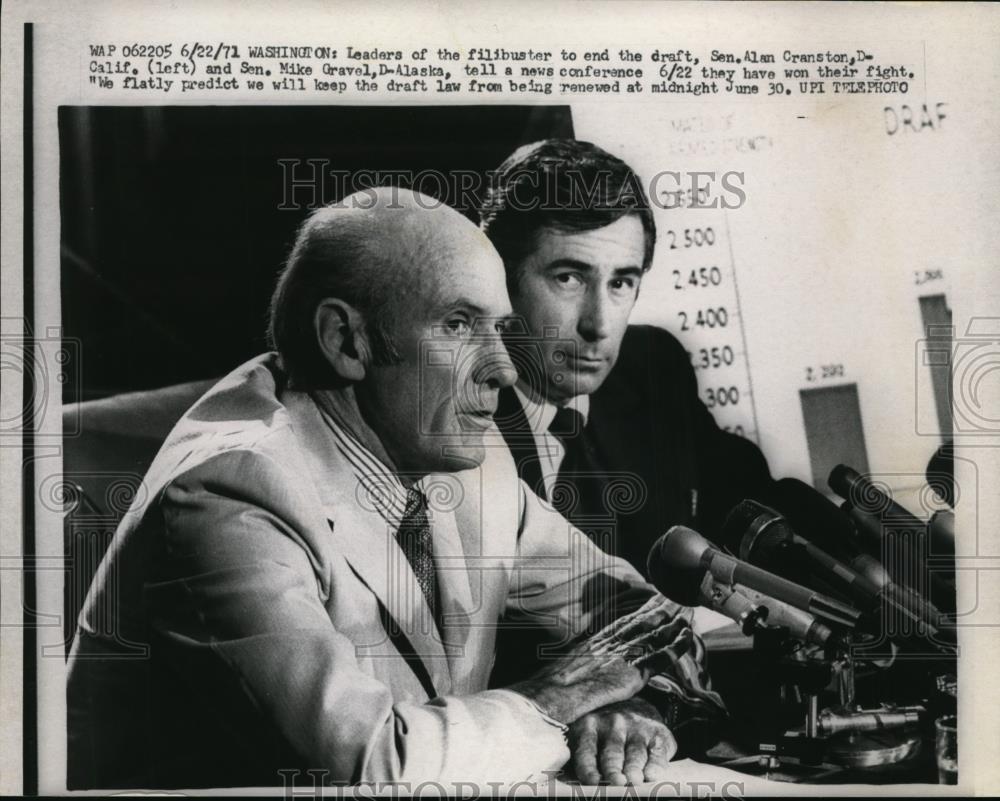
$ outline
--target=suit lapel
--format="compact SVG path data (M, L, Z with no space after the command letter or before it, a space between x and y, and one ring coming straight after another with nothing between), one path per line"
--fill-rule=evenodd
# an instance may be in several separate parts
M495 422L502 434L514 459L519 477L541 498L547 499L536 443L524 410L513 388L508 387L500 390L497 412L494 417Z
M454 510L446 505L436 504L437 498L461 498L464 490L457 475L432 475L421 481L420 486L428 498L433 535L433 554L440 596L443 649L446 656L453 687L460 682L461 666L466 655L466 644L469 638L471 620L474 612L468 564L458 529Z
M402 636L416 658L423 663L439 695L448 694L451 684L445 650L426 600L406 557L395 538L395 532L379 513L357 480L350 465L340 452L332 433L323 420L313 401L304 393L288 392L281 399L288 409L299 445L305 454L312 478L327 516L335 549L344 556L358 576L376 596L397 628L389 636ZM434 532L436 553L438 532L435 524ZM449 587L450 598L456 592Z

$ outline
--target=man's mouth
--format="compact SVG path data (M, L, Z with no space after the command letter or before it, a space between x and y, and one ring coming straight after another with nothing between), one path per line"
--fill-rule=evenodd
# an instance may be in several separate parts
M603 357L589 356L582 354L566 354L566 360L568 365L576 369L589 370L598 369L604 365L607 361Z

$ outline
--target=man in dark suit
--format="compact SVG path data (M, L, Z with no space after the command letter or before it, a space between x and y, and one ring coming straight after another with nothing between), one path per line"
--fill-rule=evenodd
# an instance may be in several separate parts
M553 139L521 147L498 169L492 189L481 211L482 227L503 258L512 305L525 327L508 333L507 344L520 376L517 386L502 390L496 419L525 482L608 551L621 556L645 573L648 549L667 528L682 523L716 541L728 510L745 497L761 497L771 480L766 460L753 442L720 430L699 398L695 376L685 349L669 332L655 327L627 325L644 274L651 266L655 241L654 219L641 181L623 161L586 142Z

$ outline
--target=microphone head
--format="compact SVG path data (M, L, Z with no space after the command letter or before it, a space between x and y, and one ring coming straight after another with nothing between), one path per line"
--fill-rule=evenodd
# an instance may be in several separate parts
M694 530L681 526L674 526L658 539L650 551L647 560L647 572L653 585L664 595L676 602L686 606L696 606L700 604L700 588L706 569L701 562L702 555L713 546Z
M851 490L861 477L857 471L843 464L838 464L832 470L828 478L828 485L832 491L845 500L850 500Z
M926 480L934 493L950 507L954 508L955 497L954 488L954 449L952 440L948 440L938 448L929 461L925 472Z
M785 515L795 532L833 555L847 556L852 543L858 538L855 524L849 515L823 494L805 482L792 478L786 478L775 482L773 489L774 506Z
M734 555L745 561L753 562L756 549L761 546L771 547L792 540L793 534L778 511L752 500L744 499L729 512L722 528L722 539L726 548Z
M670 528L658 541L654 548L659 554L663 561L677 566L690 568L701 567L701 558L705 551L714 547L701 534L687 527L678 525Z
M928 528L930 535L931 552L936 555L954 556L955 550L955 533L954 512L950 510L938 510L930 519Z

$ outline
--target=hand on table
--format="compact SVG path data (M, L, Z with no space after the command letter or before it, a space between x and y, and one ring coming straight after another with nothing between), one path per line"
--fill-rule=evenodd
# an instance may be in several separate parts
M677 750L677 743L655 708L649 702L636 698L605 706L578 719L570 726L569 733L572 762L577 779L583 784L596 785L603 781L617 786L662 780L667 776L669 762Z

